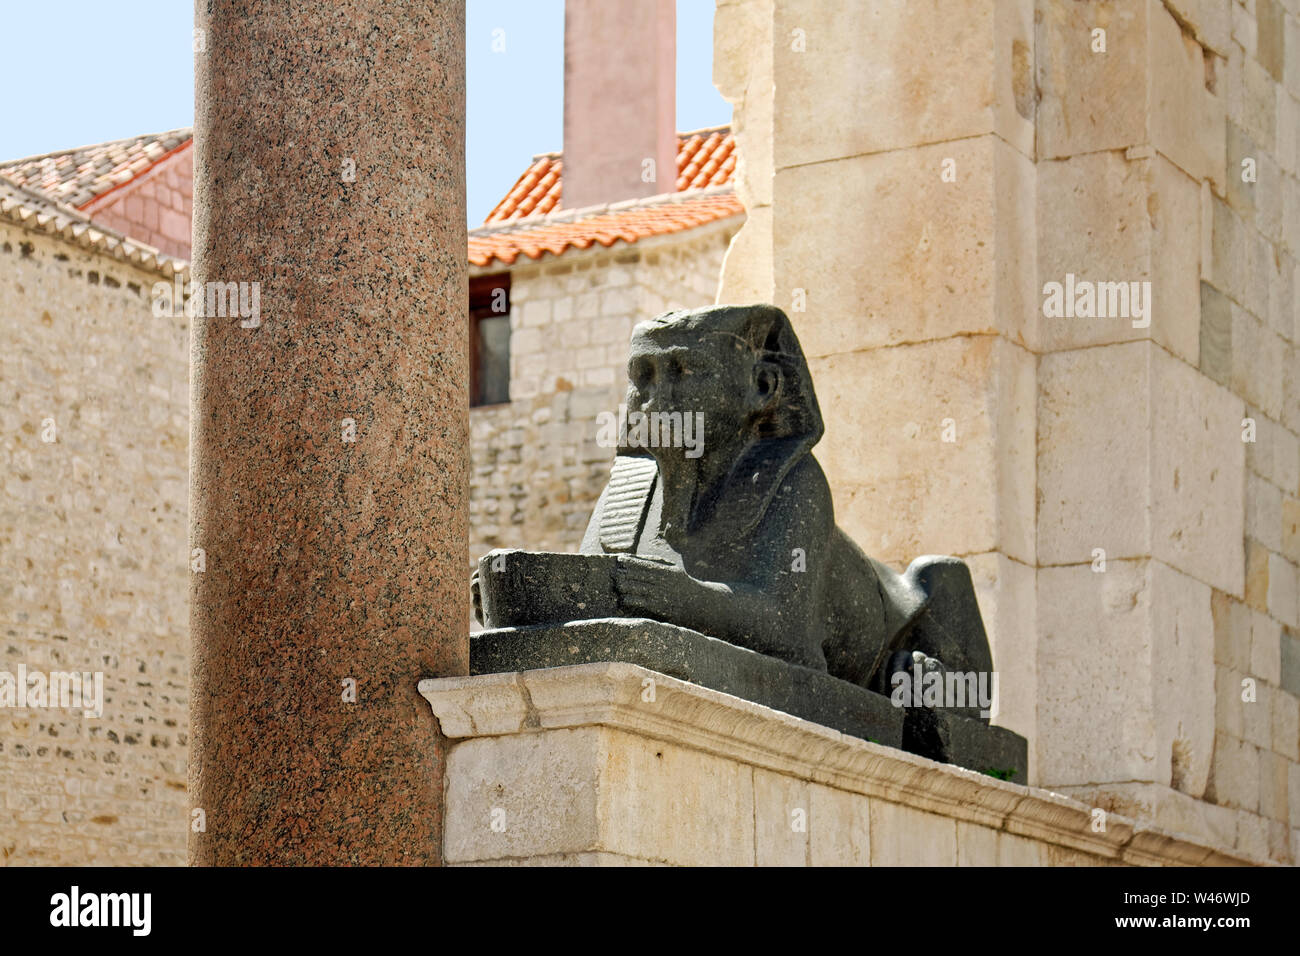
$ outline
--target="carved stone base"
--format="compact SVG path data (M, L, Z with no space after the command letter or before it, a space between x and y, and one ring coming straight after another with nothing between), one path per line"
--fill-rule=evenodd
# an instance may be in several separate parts
M1147 826L1110 811L1104 827L1096 827L1095 805L879 746L757 704L626 663L613 662L421 681L420 686L450 743L446 759L446 800L443 857L448 865L968 866L1225 865L1267 862L1219 840L1197 839Z
M605 618L558 625L490 629L471 635L470 667L473 675L522 671L596 662L626 662L743 699L834 729L849 735L1021 783L1027 781L1027 746L1024 737L979 721L935 711L895 707L885 696L814 670L784 662L681 627L645 619Z

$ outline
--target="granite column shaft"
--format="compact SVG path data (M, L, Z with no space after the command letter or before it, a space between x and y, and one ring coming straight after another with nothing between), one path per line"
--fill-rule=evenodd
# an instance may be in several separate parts
M200 0L196 4L196 126L193 272L207 314L192 318L190 542L192 549L191 807L190 862L199 865L437 864L441 853L443 739L416 686L419 678L468 674L468 402L464 148L464 0Z

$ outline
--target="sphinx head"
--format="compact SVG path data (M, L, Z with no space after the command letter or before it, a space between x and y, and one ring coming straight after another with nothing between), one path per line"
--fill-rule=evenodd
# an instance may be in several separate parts
M658 458L719 454L731 458L756 441L796 439L806 450L821 437L823 425L806 363L787 316L773 305L748 306L717 306L688 311L668 312L635 327L630 348L627 401L630 427L634 413L640 413L648 425L683 422L682 435L690 440L677 447L672 441L642 444ZM652 439L662 437L662 429L649 432Z

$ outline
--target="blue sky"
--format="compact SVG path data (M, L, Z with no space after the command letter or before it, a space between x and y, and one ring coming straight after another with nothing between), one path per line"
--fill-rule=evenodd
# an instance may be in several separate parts
M0 159L9 159L189 125L193 123L192 4L186 0L80 0L29 4L4 4L6 51L0 59L0 88L9 91L0 108ZM467 135L468 211L471 225L478 224L529 163L533 154L562 148L563 62L563 0L467 0ZM711 85L713 0L678 0L677 121L682 130L730 122L730 108ZM493 30L504 30L505 52L492 52ZM84 30L51 29L51 24L81 24Z

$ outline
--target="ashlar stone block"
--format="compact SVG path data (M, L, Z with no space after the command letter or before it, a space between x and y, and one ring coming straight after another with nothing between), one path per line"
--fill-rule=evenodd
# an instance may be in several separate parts
M998 336L971 336L810 360L828 436L815 449L834 490L837 523L874 556L900 565L923 553L981 553L998 550L1028 565L1033 565L1034 483L1034 356ZM931 383L928 389L917 391L916 381Z
M1200 238L1202 206L1199 184L1159 154L1125 154L1109 151L1038 163L1037 222L1069 224L1038 230L1038 289L1039 335L1044 352L1150 338L1191 364L1197 364L1200 350ZM1053 301L1048 282L1059 286L1060 301Z
M1209 179L1222 190L1225 175L1224 138L1225 100L1206 89L1205 51L1193 32L1186 32L1161 0L1107 0L1088 4L1040 3L1037 32L1038 110L1038 148L1040 158L1056 158L1143 145L1152 146L1196 180ZM1210 29L1222 44L1223 25L1218 22ZM1207 26L1214 18L1202 17Z
M1060 157L1106 149L1122 149L1146 141L1146 97L1135 92L1146 90L1148 0L1108 0L1088 4L1045 3L1038 6L1036 49L1037 85L1041 94L1038 109L1038 150L1040 159ZM1099 52L1104 38L1105 52Z
M957 824L954 820L899 804L876 800L870 806L871 848L871 866L957 866Z
M752 769L696 751L606 728L577 727L539 733L470 738L453 748L448 763L446 858L450 863L604 851L646 861L668 860L685 865L752 865L755 861Z
M1065 786L1108 781L1144 781L1162 784L1198 797L1205 789L1212 757L1215 723L1214 627L1208 586L1157 561L1110 561L1103 573L1087 565L1040 568L1038 617L1041 639L1038 662L1039 704L1036 745L1039 780L1046 786Z
M994 133L1027 156L1033 153L1033 0L935 2L826 4L813 0L785 0L775 5L774 38L776 164L779 168ZM835 118L850 103L856 115L872 117L870 122L838 122Z
M928 341L958 334L997 333L1032 350L1036 345L1040 303L1034 278L1034 164L993 135L906 150L886 152L780 170L776 175L773 232L775 303L790 314L809 358L881 346ZM819 228L804 228L810 214Z
M1150 342L1131 343L1044 355L1039 368L1038 455L1038 552L1040 564L1094 563L1103 551L1106 560L1150 556L1240 598L1244 584L1243 556L1235 543L1243 539L1245 451L1241 438L1242 401Z

